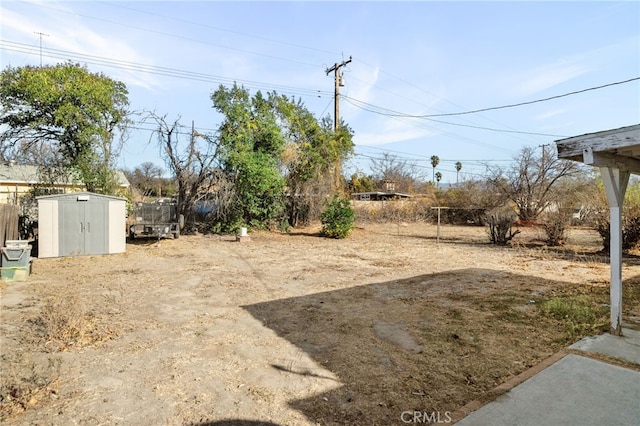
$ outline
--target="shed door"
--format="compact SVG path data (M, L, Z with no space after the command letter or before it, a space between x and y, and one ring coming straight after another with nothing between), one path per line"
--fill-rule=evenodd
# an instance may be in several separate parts
M108 202L90 203L85 203L85 254L104 254L108 253Z
M60 245L59 256L65 256L99 254L103 254L107 253L108 247L108 216L107 203L101 202L75 201L65 201L60 201L60 223L61 227L59 237Z

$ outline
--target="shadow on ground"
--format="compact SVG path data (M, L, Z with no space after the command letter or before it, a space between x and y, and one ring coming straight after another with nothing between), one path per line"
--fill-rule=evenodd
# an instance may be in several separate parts
M233 419L225 420L206 422L193 424L190 426L279 426L278 424L270 422L255 421L251 420Z
M318 364L315 369L297 366L294 360L271 367L285 374L302 375L329 379L326 369L336 375L342 386L326 393L289 403L293 408L302 412L310 421L322 424L402 424L401 416L404 411L437 412L452 412L552 354L567 342L557 340L564 334L562 325L540 315L536 304L553 290L574 284L486 269L461 269L444 273L421 275L410 278L266 302L243 307L266 326L308 354Z

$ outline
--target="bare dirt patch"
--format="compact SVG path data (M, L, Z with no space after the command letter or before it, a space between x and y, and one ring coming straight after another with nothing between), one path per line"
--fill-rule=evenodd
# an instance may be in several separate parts
M315 227L286 234L256 232L249 241L240 243L230 236L182 236L179 240L141 241L128 244L126 253L107 256L35 260L33 274L27 283L2 283L0 420L13 424L167 424L227 424L232 420L251 420L282 425L345 424L401 424L402 411L453 412L471 401L488 396L494 388L585 335L605 330L608 316L608 258L599 255L598 235L586 229L571 229L569 245L560 250L543 247L538 230L524 229L511 247L489 246L484 228L443 227L438 245L435 226L424 224L364 224L345 241L319 238ZM625 318L632 322L640 318L639 261L632 256L625 259Z

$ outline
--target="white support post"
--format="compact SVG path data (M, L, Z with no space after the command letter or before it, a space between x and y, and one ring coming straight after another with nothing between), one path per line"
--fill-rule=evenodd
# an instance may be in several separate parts
M624 198L630 175L630 172L610 167L601 167L600 170L609 204L610 208L610 267L611 271L610 294L610 307L611 333L615 335L622 335L622 211Z

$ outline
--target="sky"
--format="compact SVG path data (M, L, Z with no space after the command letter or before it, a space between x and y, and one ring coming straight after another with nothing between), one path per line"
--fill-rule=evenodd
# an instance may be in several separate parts
M0 64L2 68L32 65L52 65L70 60L127 84L131 109L139 113L118 162L121 168L132 169L146 161L165 167L150 123L141 121L147 111L181 122L189 132L192 124L201 133L214 133L223 119L212 107L211 94L221 85L230 86L235 82L253 92L275 92L299 99L318 118L334 115L334 73L327 70L339 63L343 79L339 100L340 118L354 131L355 155L345 167L346 173L369 172L371 163L386 153L417 165L428 180L433 176L430 157L437 154L443 183L483 177L488 167L507 167L525 146L540 149L558 139L640 123L640 1L532 1L408 1L314 1L178 1L0 1ZM458 175L454 169L457 161L463 165Z

